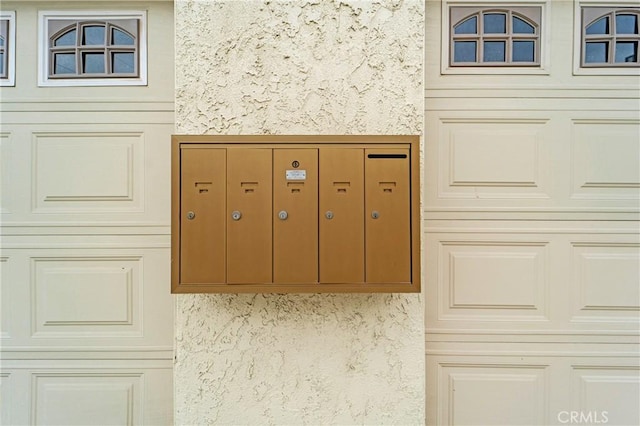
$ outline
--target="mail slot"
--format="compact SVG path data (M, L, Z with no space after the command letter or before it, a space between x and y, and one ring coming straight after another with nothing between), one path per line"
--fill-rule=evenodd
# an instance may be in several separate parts
M365 175L366 189L365 193L366 227L366 281L373 283L396 282L410 282L411 278L410 188L409 184L410 176L407 150L390 150L366 149L367 156L365 164Z
M419 136L199 136L177 135L173 137L172 206L172 293L344 292L420 292Z

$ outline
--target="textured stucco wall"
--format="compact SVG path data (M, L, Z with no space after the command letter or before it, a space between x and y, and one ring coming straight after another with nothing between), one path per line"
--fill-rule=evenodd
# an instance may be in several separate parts
M423 126L423 64L424 2L419 0L373 1L176 1L176 125L178 134L420 134ZM267 424L271 423L308 424L422 424L424 420L424 368L423 305L420 295L379 294L333 295L183 295L177 297L175 385L175 424Z

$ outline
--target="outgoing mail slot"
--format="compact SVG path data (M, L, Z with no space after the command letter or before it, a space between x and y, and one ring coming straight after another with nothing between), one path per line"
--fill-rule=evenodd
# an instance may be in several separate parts
M410 172L408 150L402 149L367 149L365 163L366 245L366 279L367 283L411 282L411 247Z

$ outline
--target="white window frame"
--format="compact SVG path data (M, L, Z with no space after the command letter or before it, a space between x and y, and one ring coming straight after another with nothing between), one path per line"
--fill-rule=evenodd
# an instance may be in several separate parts
M53 86L65 87L74 86L147 86L147 32L146 11L39 11L38 40L38 86L42 87ZM137 77L104 77L92 78L88 77L50 78L49 73L50 66L49 43L49 22L56 20L65 20L90 21L103 20L108 21L117 19L136 19L140 21L138 37L138 59L139 73Z
M602 0L584 0L580 1L576 1L574 5L574 39L573 54L573 75L595 75L604 76L608 75L615 76L640 76L640 68L636 67L618 67L610 65L600 67L594 66L583 67L582 64L582 8L597 7L623 9L629 7L638 8L638 1Z
M441 61L441 74L446 75L549 75L550 49L548 41L550 36L549 14L552 0L517 0L505 1L459 0L447 0L442 2ZM521 66L510 64L508 66L500 65L493 66L489 65L470 66L452 65L450 59L451 51L451 32L453 28L450 19L450 7L464 7L487 8L508 9L514 7L537 7L541 8L539 32L539 65L525 65Z
M16 28L15 24L16 20L16 16L15 11L0 11L0 19L8 21L7 36L8 40L5 41L5 54L7 58L6 64L7 68L6 70L7 78L0 78L0 86L15 86L15 76L16 40Z

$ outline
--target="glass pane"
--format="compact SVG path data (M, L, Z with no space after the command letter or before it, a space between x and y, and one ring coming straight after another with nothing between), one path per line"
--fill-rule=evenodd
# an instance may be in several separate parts
M483 62L505 62L505 41L484 41L484 49Z
M75 46L76 44L76 30L74 29L65 33L56 39L54 43L55 46Z
M114 28L112 31L112 45L133 45L134 43L134 39L128 34L120 30Z
M533 26L521 19L516 17L513 17L513 33L522 34L534 34L535 30Z
M76 62L74 53L58 53L54 55L54 74L76 74Z
M4 46L5 45L5 41L4 37L0 36L0 46Z
M585 63L606 63L608 55L608 42L590 42L586 44Z
M454 44L454 62L476 62L477 58L476 53L476 41L455 41Z
M83 45L105 45L105 26L87 26L83 28Z
M615 63L628 62L638 62L638 43L634 41L635 42L616 42L615 53Z
M83 53L83 73L105 73L104 54L102 53Z
M616 15L616 34L638 34L637 17L636 15L622 14Z
M601 34L609 34L609 17L604 17L593 23L586 28L586 35Z
M502 34L506 33L506 15L502 14L484 14L484 33L498 33Z
M5 56L4 58L4 53L0 52L0 75L4 76L5 72L5 66L4 62Z
M134 73L134 53L122 52L112 53L112 73Z
M512 62L535 62L535 41L514 41L513 43Z
M477 34L477 17L474 16L455 26L454 30L454 34Z

